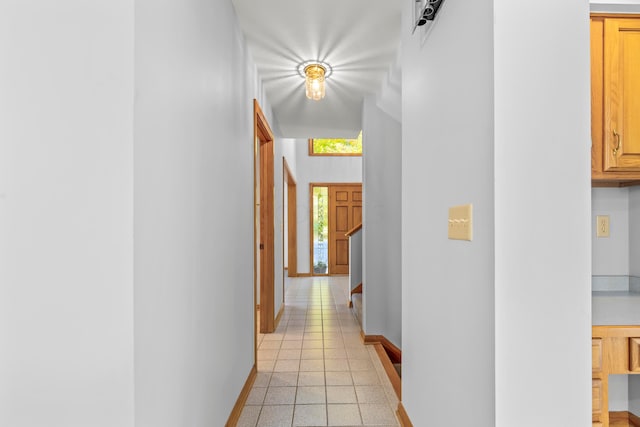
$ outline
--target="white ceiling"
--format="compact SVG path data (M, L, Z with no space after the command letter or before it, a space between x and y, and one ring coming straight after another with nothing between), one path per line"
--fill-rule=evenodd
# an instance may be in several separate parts
M361 127L361 111L363 97L376 92L395 57L399 46L401 2L396 0L283 0L232 0L241 26L262 80L269 101L283 137L299 138L320 137L356 137ZM304 91L304 79L297 73L298 64L310 60L321 60L333 67L333 73L326 81L326 97L320 101L313 101L306 98Z

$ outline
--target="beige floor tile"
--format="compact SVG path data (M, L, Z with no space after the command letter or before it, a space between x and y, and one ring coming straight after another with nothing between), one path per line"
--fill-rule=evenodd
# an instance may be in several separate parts
M283 334L279 333L272 333L270 334L265 334L264 336L263 343L266 341L282 341L283 337Z
M281 349L285 350L286 349L290 349L301 350L302 346L302 340L286 340L282 342L282 344Z
M380 381L376 372L368 371L354 371L351 372L354 384L357 385L379 385Z
M254 382L253 387L268 387L272 375L271 372L258 372L256 378Z
M321 359L325 356L324 355L323 349L319 348L321 349L303 349L301 353L301 359Z
M323 341L321 340L307 340L303 341L303 350L306 349L322 349L323 347Z
M278 405L295 404L296 387L269 387L266 393L264 401L264 405Z
M299 349L281 349L278 354L277 357L278 360L296 359L300 359L301 355L301 350Z
M381 386L356 386L355 388L358 402L362 404L365 403L369 404L373 403L378 404L388 404L387 396L383 387Z
M327 396L327 403L332 404L344 404L357 403L357 400L354 386L326 386Z
M274 387L283 387L290 386L294 387L297 386L298 378L298 372L274 372L271 377L270 381L269 386Z
M374 365L372 363L369 359L349 359L349 364L351 372L352 371L375 371Z
M301 372L305 371L310 372L324 372L325 370L324 360L320 359L317 360L313 359L302 359L300 365L300 370Z
M350 369L349 364L347 359L325 359L325 369L327 372L336 371L347 371Z
M261 406L245 406L243 409L237 424L236 427L254 427L256 426L261 409Z
M346 352L347 356L351 359L363 359L370 360L370 355L366 348L363 348L363 346L359 346L361 347L351 348L346 348Z
M396 417L388 404L360 404L360 410L364 425L391 425L397 423Z
M326 388L323 386L301 386L297 388L296 405L303 404L326 404Z
M258 360L257 363L257 368L258 372L272 372L274 368L276 360Z
M262 349L258 350L258 360L273 360L277 359L278 354L280 350L272 349L274 350L268 349Z
M258 421L257 427L289 427L292 425L294 405L276 405L274 406L263 406Z
M318 386L325 385L325 376L324 372L300 372L298 380L298 386Z
M325 359L345 359L347 358L347 354L344 348L328 348L324 350L324 355Z
M259 350L275 349L279 349L281 345L281 341L277 340L278 341L262 341L262 342L259 347Z
M359 324L347 306L348 281L343 278L296 278L288 284L285 310L275 334L259 334L258 375L241 416L239 427L315 426L334 425L349 426L362 425L363 420L369 425L398 427L394 412L397 400L374 349L361 343Z
M327 386L336 385L353 385L353 381L351 373L348 371L337 371L335 372L325 372L326 384Z
M328 419L328 426L350 426L361 425L361 420L359 408L357 404L339 404L333 405L327 405Z
M299 369L300 359L285 359L283 360L276 360L273 370L275 372L297 372Z
M324 342L324 348L327 349L344 349L344 342L340 339L325 339Z
M325 405L295 405L294 414L293 427L301 427L312 426L314 427L327 425L327 410Z
M296 332L287 332L284 337L283 344L287 342L288 341L301 341L303 338L303 331L298 331Z
M321 332L306 332L304 335L303 339L306 340L322 340L323 338L323 333Z
M253 387L250 392L246 401L246 405L261 405L263 404L267 389L266 387Z

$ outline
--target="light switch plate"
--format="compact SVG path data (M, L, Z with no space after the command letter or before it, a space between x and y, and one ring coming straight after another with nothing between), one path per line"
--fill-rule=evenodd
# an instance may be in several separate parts
M596 237L606 238L610 236L610 224L608 215L598 215L596 218Z
M448 228L448 238L454 240L464 240L471 241L473 236L472 208L472 204L468 204L466 205L450 207L449 209Z

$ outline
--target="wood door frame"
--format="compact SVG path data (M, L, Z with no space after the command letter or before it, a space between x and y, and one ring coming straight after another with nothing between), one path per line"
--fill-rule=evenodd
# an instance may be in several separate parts
M327 274L318 274L314 273L313 264L313 187L334 187L355 186L359 185L362 186L362 182L340 183L317 183L313 182L309 184L309 214L310 222L309 226L310 232L310 276L330 276L332 275L327 266ZM331 215L328 219L328 225L331 218ZM328 258L331 256L328 254ZM341 273L339 276L343 276Z
M287 273L288 277L297 277L298 274L297 269L297 184L292 174L285 157L283 157L283 181L287 187L287 194L283 196L283 212L285 212L284 206L285 196L287 201L287 208L286 212L287 218L287 233L283 237L283 242L286 237L288 243L287 262ZM284 244L283 246L283 260L284 258ZM283 291L283 299L284 297L284 289ZM283 286L284 288L284 279Z
M274 137L267 120L255 98L253 102L254 110L254 136L253 140L254 150L254 284L254 343L255 359L257 363L257 333L256 329L257 305L257 287L260 286L260 333L271 333L275 330L274 299L274 241L275 221L274 198ZM260 229L258 234L256 223L257 215L255 206L258 185L260 189ZM258 254L256 249L259 238L260 240L260 278L257 274L257 266ZM259 177L257 173L257 165L260 161Z

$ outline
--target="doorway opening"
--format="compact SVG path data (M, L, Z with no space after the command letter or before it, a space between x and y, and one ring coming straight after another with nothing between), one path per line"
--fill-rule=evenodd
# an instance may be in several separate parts
M311 183L310 188L310 258L312 275L344 275L349 274L349 242L346 233L362 222L362 183Z
M254 332L254 348L257 352L257 333L272 333L275 328L274 303L274 220L275 216L274 205L274 136L264 115L256 99L254 99L254 229Z

